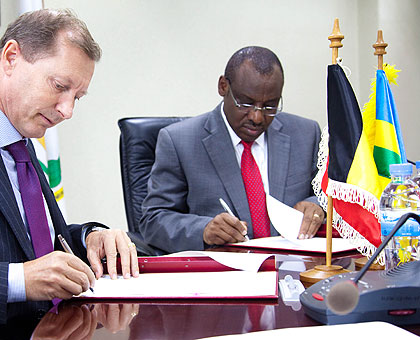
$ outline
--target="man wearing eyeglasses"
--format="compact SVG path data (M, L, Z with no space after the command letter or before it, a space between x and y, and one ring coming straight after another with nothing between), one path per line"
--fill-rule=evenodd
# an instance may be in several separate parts
M148 194L143 203L143 215L140 222L140 231L146 242L168 253L185 250L199 250L215 245L245 241L247 235L251 238L279 235L269 221L265 200L267 194L305 213L298 238L310 238L315 235L324 217L324 213L312 191L311 181L317 170L316 166L320 131L318 122L282 112L283 101L282 96L284 77L282 66L275 54L266 48L251 46L237 51L228 62L224 75L219 77L218 92L224 99L213 111L169 126L160 131L156 149L156 159L148 185ZM230 214L225 212L220 202L220 197L231 208Z

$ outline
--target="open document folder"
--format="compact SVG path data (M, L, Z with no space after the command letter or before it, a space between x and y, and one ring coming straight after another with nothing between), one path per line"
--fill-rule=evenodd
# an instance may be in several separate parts
M117 280L111 280L109 276L105 275L95 282L94 293L89 290L74 298L92 299L212 299L278 299L278 272L276 268L274 256L266 254L232 253L218 253L208 252L201 254L187 255L188 251L175 256L139 257L140 276L136 278L125 279L119 275ZM245 263L250 263L249 268L244 268ZM242 269L235 268L236 264Z
M311 239L295 239L293 240L287 239L281 236L273 236L275 237L270 237L254 239L244 242L228 244L230 246L239 247L243 247L251 249L283 250L301 252L322 253L326 253L326 239L324 238L315 237ZM356 248L349 240L340 238L332 238L332 254L354 250Z
M322 253L326 253L326 239L317 237L309 239L298 239L300 229L303 217L303 213L286 205L270 195L266 195L267 203L267 208L270 221L281 236L268 237L264 238L252 239L248 241L238 243L228 244L228 246L241 247L252 249L260 249L288 251ZM338 253L357 249L349 240L340 238L332 238L332 253Z

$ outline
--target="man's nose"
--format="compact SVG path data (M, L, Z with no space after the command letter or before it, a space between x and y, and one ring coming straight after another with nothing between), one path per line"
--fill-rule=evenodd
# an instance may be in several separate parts
M252 120L256 125L257 125L261 124L264 120L264 115L261 108L255 106L251 108L249 113L248 114L248 119Z
M61 118L65 119L69 119L71 118L73 114L74 104L74 97L66 96L62 97L56 107L57 110L60 114Z

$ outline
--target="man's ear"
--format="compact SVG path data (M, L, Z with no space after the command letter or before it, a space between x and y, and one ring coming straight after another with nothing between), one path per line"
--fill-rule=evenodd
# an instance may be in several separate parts
M8 41L7 41L1 52L1 66L6 74L10 74L12 72L15 67L17 59L21 54L20 47L17 41L15 40L10 40Z
M223 75L219 77L218 86L218 92L220 96L224 97L228 94L229 88L229 84L227 79L223 76Z

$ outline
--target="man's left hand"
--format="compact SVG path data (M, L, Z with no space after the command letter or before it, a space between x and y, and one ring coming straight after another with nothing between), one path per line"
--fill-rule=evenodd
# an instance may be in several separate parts
M297 210L301 211L304 215L299 234L298 239L306 239L314 237L316 233L321 225L324 219L324 212L322 208L318 205L314 203L306 201L302 201L297 203L294 207Z
M104 326L108 330L113 333L125 330L129 325L134 318L139 312L139 306L137 303L131 304L99 304L95 305L95 309L97 312L98 318L98 322Z
M86 239L87 255L89 261L97 279L101 277L103 273L103 269L101 261L102 258L106 257L107 263L107 269L110 276L113 280L117 278L117 271L116 267L117 255L119 252L121 261L122 274L124 278L129 278L131 274L134 278L139 276L139 271L136 247L129 238L126 232L118 229L109 229L105 230L91 232Z

